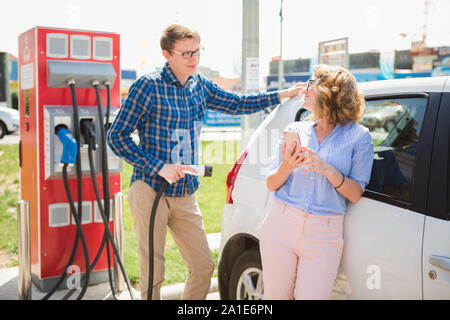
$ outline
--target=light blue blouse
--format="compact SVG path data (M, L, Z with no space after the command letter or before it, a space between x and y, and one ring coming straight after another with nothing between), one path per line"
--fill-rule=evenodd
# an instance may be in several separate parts
M330 134L319 144L314 127L316 123L312 121L302 121L289 124L285 130L298 132L302 145L310 148L320 157L347 177L357 181L364 190L370 179L374 154L374 150L371 136L367 128L355 122L349 122L345 125L337 124ZM346 199L338 193L326 177L315 172L300 172L306 166L302 166L293 170L281 188L274 192L274 197L301 210L318 215L341 215L346 213ZM281 163L281 147L285 139L281 137L269 168L269 172L278 168Z

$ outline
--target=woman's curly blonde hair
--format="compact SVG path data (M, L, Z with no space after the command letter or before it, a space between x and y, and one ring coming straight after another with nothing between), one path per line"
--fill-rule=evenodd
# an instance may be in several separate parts
M341 67L325 65L317 65L314 69L315 105L314 119L327 119L329 123L334 125L338 123L344 125L349 121L359 122L364 109L364 95L358 87L355 77L347 70Z

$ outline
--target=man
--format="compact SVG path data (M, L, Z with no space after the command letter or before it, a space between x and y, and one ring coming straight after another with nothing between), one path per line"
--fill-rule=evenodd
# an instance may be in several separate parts
M198 156L198 144L202 123L207 109L233 114L246 114L255 112L280 103L280 99L296 96L305 85L299 84L289 89L278 92L249 95L237 95L226 92L197 72L201 50L199 33L179 25L172 25L164 30L160 43L163 55L167 61L163 69L141 77L131 87L129 93L108 133L108 143L113 152L134 166L128 198L138 241L138 252L140 263L140 276L141 298L147 297L148 285L149 257L148 239L149 235L149 218L154 199L164 178L172 183L161 198L156 212L154 238L154 278L152 299L160 299L160 290L164 277L164 250L167 226L178 247L189 272L182 299L205 299L214 269L214 261L209 250L200 210L194 194L199 185L199 177L183 174L184 164L197 164ZM140 141L138 145L134 144L130 134L137 129Z

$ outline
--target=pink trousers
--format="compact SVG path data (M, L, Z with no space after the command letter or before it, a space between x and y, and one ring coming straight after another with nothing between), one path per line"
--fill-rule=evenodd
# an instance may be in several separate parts
M344 216L320 216L302 211L274 198L271 207L262 227L260 235L260 247L263 271L264 299L271 300L293 300L295 291L295 299L299 300L304 299L312 300L325 299L330 299L339 266L343 248L343 226Z

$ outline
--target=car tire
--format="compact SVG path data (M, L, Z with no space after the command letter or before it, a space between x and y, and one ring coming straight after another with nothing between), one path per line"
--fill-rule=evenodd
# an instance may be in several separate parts
M259 300L263 299L263 292L264 288L263 283L262 265L259 250L252 249L243 253L236 261L232 269L230 280L229 293L229 298L232 300Z
M5 124L1 121L0 122L0 139L2 139L7 133L7 129Z

